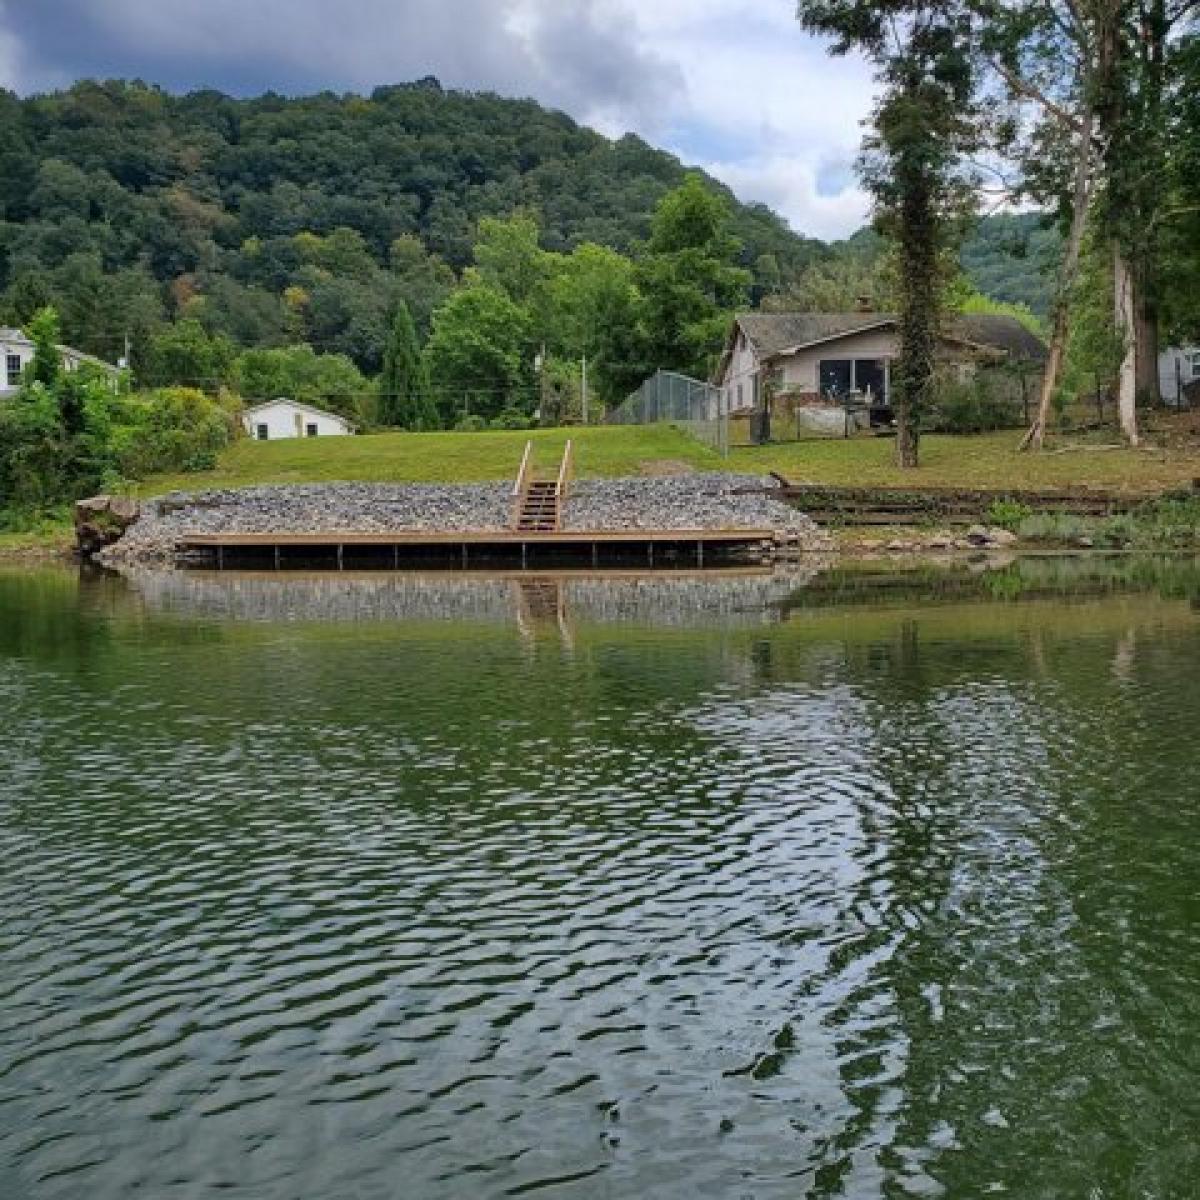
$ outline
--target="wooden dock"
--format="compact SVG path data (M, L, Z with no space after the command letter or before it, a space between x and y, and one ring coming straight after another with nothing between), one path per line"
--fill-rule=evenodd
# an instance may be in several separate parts
M253 533L192 534L176 542L176 553L183 564L219 569L250 568L348 570L425 568L436 565L483 570L506 566L523 570L555 567L561 569L643 565L652 568L702 568L719 563L760 560L775 547L774 530L733 529L570 531L543 532L506 530L458 532L397 531L393 532Z

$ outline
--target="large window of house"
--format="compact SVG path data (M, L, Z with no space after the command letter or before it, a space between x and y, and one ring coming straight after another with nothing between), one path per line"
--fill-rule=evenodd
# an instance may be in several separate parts
M22 372L22 362L20 354L6 354L6 361L5 365L7 386L12 387L19 386Z
M256 434L257 440L269 440L269 425L265 423L259 423L256 428Z
M318 425L315 423L307 423L305 432L307 437L314 437L318 436Z
M1186 357L1189 363L1191 376L1192 380L1200 379L1200 352L1190 352Z
M887 373L884 359L822 359L819 364L819 388L822 395L834 399L842 399L852 392L861 393L865 398L868 392L875 407L887 406Z

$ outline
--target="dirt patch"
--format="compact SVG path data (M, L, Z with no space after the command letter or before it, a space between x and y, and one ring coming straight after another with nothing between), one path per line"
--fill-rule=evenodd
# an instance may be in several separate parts
M648 477L675 477L691 475L696 473L695 468L686 462L679 460L661 459L663 460L647 460L642 462L639 467L640 475Z

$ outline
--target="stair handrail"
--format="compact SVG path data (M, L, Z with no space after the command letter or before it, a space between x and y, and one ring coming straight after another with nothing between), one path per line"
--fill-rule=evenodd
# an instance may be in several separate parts
M559 500L563 501L567 498L574 471L574 459L573 440L568 439L565 447L556 485L555 493Z
M528 487L529 479L532 470L533 448L533 441L528 439L516 479L512 489L511 524L514 528L518 525L523 499Z
M532 440L528 440L526 444L520 467L511 493L514 498L519 498L525 490L532 465L533 445Z

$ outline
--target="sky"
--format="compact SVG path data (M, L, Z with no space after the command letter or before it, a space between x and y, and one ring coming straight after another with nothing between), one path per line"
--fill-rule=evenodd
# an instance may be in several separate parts
M23 94L66 86L80 77L137 77L177 91L210 86L241 96L263 92L368 91L378 85L436 75L445 86L532 97L614 137L630 130L724 180L742 200L767 202L800 233L827 239L846 236L865 223L869 206L853 172L864 120L873 102L870 70L858 59L829 57L825 45L802 32L794 18L794 0L0 0L0 85Z

